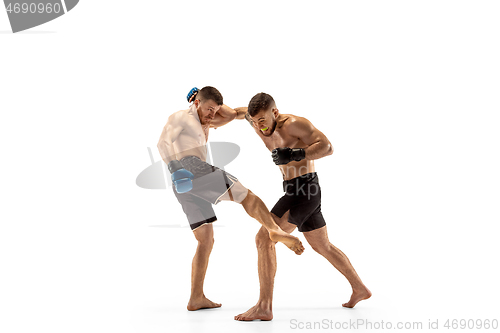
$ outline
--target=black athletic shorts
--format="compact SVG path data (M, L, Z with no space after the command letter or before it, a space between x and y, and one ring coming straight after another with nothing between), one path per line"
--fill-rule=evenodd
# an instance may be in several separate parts
M325 226L326 224L321 211L321 190L316 172L312 172L283 182L283 187L285 192L284 196L280 198L271 211L272 213L281 218L289 209L289 215L288 222L297 225L299 232L305 232L314 230Z
M184 211L193 230L205 223L210 223L217 220L212 204L217 204L222 196L238 181L237 178L226 172L201 160L201 159L195 156L188 156L181 159L180 161L184 168L194 174L193 185L193 189L185 193L177 193L174 186L172 186L175 194Z

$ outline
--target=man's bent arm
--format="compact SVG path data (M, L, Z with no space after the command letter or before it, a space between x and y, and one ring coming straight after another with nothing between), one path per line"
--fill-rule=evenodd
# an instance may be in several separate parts
M175 115L170 116L168 121L163 130L157 145L161 156L164 161L168 165L171 160L177 159L175 150L173 146L173 142L175 141L183 129L177 121L178 115L174 114Z
M320 131L311 124L309 120L301 117L296 117L288 126L287 132L293 136L298 138L304 142L308 146L304 148L305 152L305 158L309 160L313 160L321 158L333 154L333 148L330 142L326 136Z

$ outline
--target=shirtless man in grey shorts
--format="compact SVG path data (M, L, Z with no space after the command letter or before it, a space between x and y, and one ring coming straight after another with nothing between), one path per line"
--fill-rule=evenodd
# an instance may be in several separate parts
M157 145L162 158L168 166L174 185L174 192L183 209L186 214L198 244L192 265L191 294L187 307L190 311L205 308L221 307L220 303L215 303L206 298L203 291L203 285L210 254L213 247L213 228L212 224L216 219L211 205L224 201L233 201L242 205L246 212L261 223L267 232L269 238L276 242L281 242L297 254L301 254L304 249L299 239L283 231L274 221L262 200L241 184L237 178L222 170L206 163L207 152L206 145L210 127L220 127L236 118L237 112L223 104L223 98L219 91L212 87L205 87L199 91L193 104L189 109L176 112L170 116L164 128Z

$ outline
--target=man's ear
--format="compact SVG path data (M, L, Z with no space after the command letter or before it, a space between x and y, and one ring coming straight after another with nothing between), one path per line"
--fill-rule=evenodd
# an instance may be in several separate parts
M279 110L277 108L273 108L272 112L273 112L275 118L277 118L279 114Z
M254 129L258 130L258 128L256 124L251 118L249 114L247 113L245 116L246 119L249 123Z
M199 99L195 99L194 104L196 108L198 108L200 103L201 103Z

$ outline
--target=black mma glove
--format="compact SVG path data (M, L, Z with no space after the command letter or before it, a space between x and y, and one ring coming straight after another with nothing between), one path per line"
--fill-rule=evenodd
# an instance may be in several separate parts
M272 150L272 154L273 160L276 165L280 165L287 164L292 161L299 161L305 158L305 150L302 148L292 148L294 149L287 147L283 148L277 148Z

